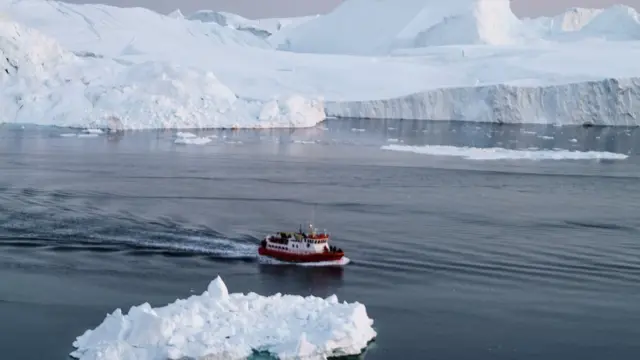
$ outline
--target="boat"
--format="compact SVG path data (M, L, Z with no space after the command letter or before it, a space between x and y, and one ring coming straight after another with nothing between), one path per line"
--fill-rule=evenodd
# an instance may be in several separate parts
M303 263L326 262L341 260L344 256L343 250L329 244L330 236L326 231L319 232L314 228L312 224L308 224L308 232L304 232L301 225L298 232L280 232L268 235L261 241L258 251L260 255L269 257L280 261L296 263Z

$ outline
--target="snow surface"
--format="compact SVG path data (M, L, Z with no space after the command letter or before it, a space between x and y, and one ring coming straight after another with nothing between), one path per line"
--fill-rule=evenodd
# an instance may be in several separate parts
M218 275L203 294L180 299L163 307L153 308L147 303L132 307L126 315L119 309L108 315L100 325L78 337L72 345L77 349L70 355L81 360L160 360L190 358L227 359L240 359L249 357L254 351L267 352L280 358L324 359L333 355L353 355L361 353L377 334L372 327L373 321L367 314L365 304L340 302L334 294L326 299L310 296L306 297L276 294L271 296L263 296L253 293L244 294L236 293L230 294L223 280Z
M233 14L205 10L185 16L179 10L165 16L141 8L120 8L103 5L78 5L36 0L0 0L0 10L6 14L0 34L0 52L11 54L5 62L31 59L18 71L9 64L0 64L7 70L0 80L5 91L0 96L0 106L9 110L0 121L65 126L130 128L271 127L313 126L328 116L343 117L435 120L453 120L513 123L639 125L640 18L635 10L621 5L605 9L572 9L553 18L517 19L505 0L349 0L327 15L288 19L249 20Z
M445 7L441 0L352 0L343 2L331 13L300 25L281 48L298 52L374 55L384 54L395 48L459 44L478 44L501 45L517 42L518 38L523 36L519 21L511 11L509 0L448 0ZM366 20L355 23L357 14L366 14Z
M236 14L221 11L203 10L198 11L185 17L179 10L177 10L168 15L175 18L182 18L193 21L199 21L205 23L215 23L221 26L231 28L236 30L250 33L260 38L267 38L280 32L285 29L291 29L318 16L306 16L287 18L270 18L251 20ZM268 40L271 44L271 39Z
M393 144L380 147L384 150L407 152L426 155L460 157L470 160L604 160L622 160L628 158L628 155L609 152L587 151L575 151L559 149L555 150L517 150L502 148L482 148L435 145L420 146L398 145Z

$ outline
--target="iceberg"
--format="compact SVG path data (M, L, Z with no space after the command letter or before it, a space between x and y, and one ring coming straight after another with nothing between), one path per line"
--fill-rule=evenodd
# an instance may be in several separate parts
M501 123L532 123L562 125L638 126L640 111L639 70L632 68L630 59L638 55L640 17L634 9L624 6L615 6L608 9L572 9L553 19L520 20L511 12L509 0L450 0L445 7L440 0L402 0L403 7L390 0L351 0L340 5L331 13L300 25L279 49L299 53L367 56L376 62L391 64L401 57L406 68L414 66L412 79L401 72L397 72L410 85L394 86L398 93L362 95L360 99L327 97L326 112L329 117L384 119L449 120ZM366 13L366 21L355 20Z
M179 18L183 18L193 21L199 21L203 23L215 23L223 27L231 28L238 31L247 32L259 38L265 39L269 38L268 42L271 43L271 37L285 29L289 30L318 16L304 16L289 18L270 18L251 20L235 14L223 11L201 10L195 12L187 16L183 15L179 9L169 14L170 17Z
M625 41L640 40L640 16L635 9L624 5L616 5L606 9L571 8L552 18L518 19L511 9L511 0L448 0L445 6L440 0L351 0L342 3L328 14L305 22L296 27L295 33L290 33L279 48L287 51L322 54L339 54L377 56L386 56L399 49L418 48L452 45L481 45L498 48L510 45L525 45L557 43L569 40L576 41L594 38Z
M510 0L448 0L445 6L440 0L352 0L341 3L333 12L302 24L286 40L280 48L297 52L325 53L367 55L384 55L397 48L461 44L477 44L500 45L518 42L518 38L526 35L520 21L511 11ZM367 19L358 21L359 18Z
M531 19L529 18L524 19L525 25L533 28L537 27L539 32L548 36L557 36L566 33L570 33L579 31L587 24L605 10L603 9L583 8L575 7L566 10L564 13L551 17L544 17Z
M247 19L234 14L203 10L185 16L179 10L165 16L146 9L32 0L0 0L0 11L6 15L0 34L0 51L11 55L5 60L0 103L7 110L0 122L125 129L246 127L313 127L327 117L343 117L573 125L640 126L640 69L633 60L640 55L640 17L634 9L620 5L601 10L573 8L558 16L521 20L514 15L507 0L351 0L324 15L285 19ZM10 64L38 53L46 61L38 66L24 65L19 72ZM55 52L45 53L50 47L36 43L46 37ZM18 33L7 28L15 25L25 30Z
M360 354L377 335L372 326L373 320L368 317L365 306L359 303L340 303L334 294L326 299L310 296L306 297L277 294L265 297L254 293L229 293L225 283L218 275L201 295L195 295L158 308L153 308L147 303L132 307L126 315L119 309L108 315L100 325L78 337L73 345L76 349L70 356L82 360L106 360L229 359L245 359L256 353L267 353L282 359L326 359L331 356L346 356Z

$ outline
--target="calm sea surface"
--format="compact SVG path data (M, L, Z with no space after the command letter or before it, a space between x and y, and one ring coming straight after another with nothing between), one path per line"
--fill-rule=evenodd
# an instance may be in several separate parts
M337 295L341 300L364 302L380 336L362 357L368 359L571 359L636 360L640 358L640 130L625 129L492 126L471 124L332 120L315 129L266 131L208 131L196 135L217 135L208 145L175 145L176 132L139 132L116 136L75 137L70 129L0 126L0 320L0 352L7 359L34 360L66 359L76 336L98 325L110 311L148 302L157 307L202 291L219 274L232 292ZM335 241L353 262L343 268L314 268L260 264L256 258L257 243L265 233L280 229L293 230L309 219L332 233ZM482 160L382 150L387 144L503 147L541 154L542 149L610 151L630 155L625 160L545 160ZM462 148L464 155L478 152Z

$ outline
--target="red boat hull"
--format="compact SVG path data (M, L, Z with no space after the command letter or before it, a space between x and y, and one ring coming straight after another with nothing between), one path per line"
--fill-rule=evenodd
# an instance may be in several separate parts
M307 263L318 262L335 261L339 260L344 256L344 252L328 252L324 253L302 254L295 254L287 252L274 250L260 247L258 251L260 255L267 256L281 261L299 263Z

